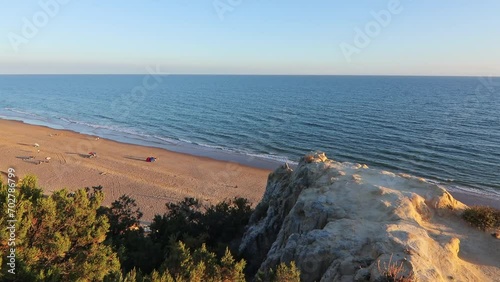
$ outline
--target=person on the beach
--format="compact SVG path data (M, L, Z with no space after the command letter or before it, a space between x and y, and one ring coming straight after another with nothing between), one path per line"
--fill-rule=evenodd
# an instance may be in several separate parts
M146 162L155 162L157 158L155 157L147 157L146 160Z

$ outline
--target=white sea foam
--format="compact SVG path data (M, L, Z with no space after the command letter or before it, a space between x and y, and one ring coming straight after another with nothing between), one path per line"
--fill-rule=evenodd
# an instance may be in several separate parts
M449 183L444 183L440 181L424 178L425 181L429 183L438 185L443 186L446 190L467 193L465 194L470 194L482 197L484 197L496 199L500 201L500 192L495 190L486 188L480 189L472 187L468 187L463 185L452 185Z
M10 112L12 112L26 116L33 117L40 120L47 120L47 118L45 118L37 114L23 110L15 108L11 108L7 107L3 109Z
M167 143L172 144L178 145L180 143L179 140L176 140L171 138L163 137L155 135L151 137Z
M58 119L68 124L72 124L81 126L96 130L103 130L113 132L124 133L130 136L123 136L126 137L131 137L130 134L146 141L152 138L170 144L178 145L182 143L193 145L208 149L247 156L250 158L254 158L264 160L268 160L282 163L285 162L292 164L297 164L297 162L290 161L287 157L278 155L258 153L253 153L246 150L225 147L218 145L214 145L183 139L175 139L162 136L144 134L130 128L126 128L111 124L100 124L77 120L65 117L59 117ZM43 118L41 116L14 108L5 108L5 110L29 116Z
M59 119L66 122L71 124L75 124L95 129L103 129L121 133L124 133L137 136L145 137L149 137L149 135L138 132L137 131L130 128L126 128L118 126L119 125L103 124L97 124L81 121L71 119L62 117L59 118Z
M227 148L226 148L222 146L215 145L203 144L205 143L191 142L194 144L198 146L207 148L211 149L220 150L228 152L235 152L237 151Z
M182 142L190 144L194 144L193 143L192 141L180 138L179 140Z
M296 165L299 163L291 160L284 156L275 155L271 154L259 154L251 153L247 153L245 154L251 157L252 157L274 161L282 163L286 163L294 165Z
M274 154L254 153L247 150L238 149L234 148L230 148L218 145L212 145L204 143L189 141L191 140L179 139L183 143L188 144L192 144L204 148L216 151L220 151L232 154L238 154L236 155L246 156L250 159L255 159L266 160L281 163L287 163L295 165L299 162L292 161L285 156L276 155ZM167 138L168 142L174 141ZM166 139L164 138L156 137L159 139Z

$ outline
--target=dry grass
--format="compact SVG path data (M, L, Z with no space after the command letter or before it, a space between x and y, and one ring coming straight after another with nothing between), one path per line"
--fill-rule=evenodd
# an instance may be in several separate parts
M411 282L415 281L413 273L408 274L410 275L405 276L404 274L405 270L402 262L399 264L395 262L393 264L392 259L393 256L391 255L388 265L385 262L383 267L380 266L380 260L378 263L378 269L379 271L382 275L382 280L379 281L382 282Z

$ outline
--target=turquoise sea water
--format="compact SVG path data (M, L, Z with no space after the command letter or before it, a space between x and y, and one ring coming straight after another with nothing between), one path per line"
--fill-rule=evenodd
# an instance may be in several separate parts
M90 76L34 75L30 76L0 76L0 117L77 131L132 143L161 147L173 150L271 168L285 161L293 162L310 150L322 150L335 160L363 163L386 170L409 173L442 183L453 189L479 192L500 201L500 78L341 76L172 76L151 77L140 75Z

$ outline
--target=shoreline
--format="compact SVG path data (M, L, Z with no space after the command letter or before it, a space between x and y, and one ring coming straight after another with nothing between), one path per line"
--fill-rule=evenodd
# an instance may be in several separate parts
M9 135L9 129L17 128L18 135L24 135L24 138L32 138L25 132L36 131L44 131L48 138L57 138L65 134L77 139L79 144L73 144L74 149L81 150L76 154L85 154L91 151L98 151L93 149L94 144L97 148L100 143L104 143L108 144L112 147L122 148L122 154L124 149L129 150L135 149L142 152L147 151L155 152L157 156L161 155L165 155L167 159L181 159L186 163L200 162L210 167L205 167L204 173L198 173L196 168L186 172L186 165L183 165L184 171L179 172L186 177L190 177L198 183L203 182L204 177L203 174L208 172L212 175L220 175L224 179L215 179L211 177L209 186L222 186L227 185L226 188L231 187L233 184L222 184L217 182L226 182L231 179L232 183L239 178L240 174L246 174L246 171L250 171L252 176L258 177L255 179L248 179L248 175L244 178L253 183L259 183L259 186L253 186L252 191L241 191L255 206L262 196L265 189L268 174L282 163L276 161L260 160L254 157L246 157L246 161L227 153L226 159L220 159L221 152L211 152L207 150L205 155L198 155L186 149L182 152L170 150L163 148L112 140L95 135L82 133L66 129L55 129L45 125L34 125L23 121L0 118L0 125L2 125L3 133ZM500 201L489 198L483 195L454 190L447 188L447 190L458 200L468 205L488 205L500 209ZM201 196L205 193L200 193L188 187L183 187L186 189L182 192L177 191L171 195L165 195L161 197L142 194L139 197L150 197L165 201L176 200L180 200L185 196ZM50 189L60 189L64 186L56 186L56 183L64 184L64 181L48 181L46 184L43 180L39 183L45 190ZM135 166L149 155L145 154L140 156L128 156L127 162L134 161L130 165ZM7 141L3 141L4 135L0 139L0 149L3 153L5 147L13 147L23 142L16 142L16 144L11 144ZM209 193L207 202L213 203L227 198L221 198ZM89 185L81 186L70 185L68 188L73 189L101 185L101 184L88 181ZM94 170L102 168L98 175L102 176L108 174L105 167L93 167ZM67 158L72 159L75 155L65 151L63 155L64 162L68 162L65 158L64 154L68 154ZM233 186L244 187L252 186L253 185L235 184ZM106 166L115 167L117 163L107 163ZM113 201L108 201L109 195L103 204L109 204ZM164 158L160 158L159 162L153 164L164 163ZM238 195L232 191L232 193L221 193L227 195ZM151 172L140 171L148 176ZM114 199L120 197L113 192ZM79 156L81 159L79 163L87 162ZM19 164L20 159L16 159L15 164ZM192 177L192 173L197 174L197 178ZM161 188L160 183L157 183L156 188ZM36 175L40 178L46 178L42 175ZM85 182L81 178L77 183ZM152 164L144 162L148 167ZM0 170L3 171L7 169L2 167ZM169 162L169 169L173 165ZM120 157L127 158L126 154ZM63 171L58 174L67 173ZM103 154L99 154L100 159ZM166 177L163 172L162 177ZM57 178L62 178L61 174ZM147 217L152 216L148 213ZM51 137L50 134L56 134ZM214 165L211 168L209 164ZM107 190L105 185L102 186ZM85 164L88 169L88 164ZM146 211L143 209L146 216ZM30 149L34 152L33 148ZM29 145L30 143L23 145ZM31 139L36 140L36 138ZM99 138L99 140L94 139Z
M185 197L196 197L204 204L214 204L226 199L237 197L245 197L255 206L260 200L265 190L269 170L242 165L235 162L222 161L200 156L179 153L159 148L124 143L68 130L54 129L45 126L28 124L21 121L0 119L0 126L2 130L0 137L0 151L2 155L0 171L5 172L10 167L16 168L16 174L21 178L29 173L38 176L39 186L47 193L64 188L71 190L101 185L105 194L103 205L109 205L123 194L127 194L136 200L144 215L141 221L149 221L157 214L164 214L166 202L181 200ZM90 159L85 156L92 151L98 152L98 158ZM148 156L154 156L159 158L157 162L149 163L145 161ZM49 162L38 164L38 161L44 161L47 156L51 158ZM35 142L39 144L38 148L34 147ZM35 159L26 159L33 155Z
M243 153L241 152L220 150L215 148L200 146L196 144L176 140L168 141L159 139L155 141L153 139L149 140L123 135L116 135L103 132L94 132L86 130L68 129L64 125L35 119L28 119L20 117L8 117L0 114L0 120L18 122L24 124L38 126L54 130L61 130L91 136L98 137L122 144L127 144L162 149L173 152L194 156L205 157L216 160L230 162L235 162L243 165L261 169L274 170L285 162L295 163L287 159L278 159Z

